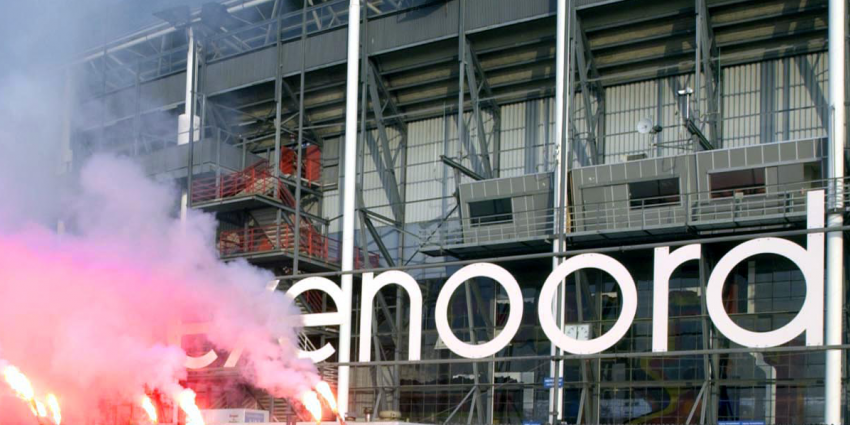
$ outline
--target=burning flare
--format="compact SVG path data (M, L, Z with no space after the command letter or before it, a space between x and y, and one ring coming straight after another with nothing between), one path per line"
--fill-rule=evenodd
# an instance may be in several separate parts
M46 403L50 410L52 419L56 425L60 425L62 420L61 410L60 405L57 398L54 394L48 394L46 398Z
M20 370L13 366L6 366L3 371L5 380L18 397L28 402L32 402L35 396L34 390L30 381Z
M337 404L333 393L328 383L323 381L320 381L315 388L317 392L321 395L331 409L335 414L338 412Z
M143 395L141 401L141 406L147 414L149 419L150 423L155 424L158 422L158 417L156 409L151 399L147 395Z
M321 421L322 417L322 408L321 403L316 392L312 391L306 391L302 396L301 402L305 407L311 414L316 421L318 425Z
M42 402L38 400L34 400L35 405L35 409L36 409L34 413L39 417L41 417L46 418L48 414L47 409L43 402Z
M34 416L47 416L43 405L35 399L35 391L29 379L17 368L11 365L5 367L3 370L4 377L6 382L19 398L27 402ZM45 414L40 414L43 410Z
M179 393L177 400L180 407L186 415L186 425L205 425L203 417L195 402L196 394L190 389L185 389Z

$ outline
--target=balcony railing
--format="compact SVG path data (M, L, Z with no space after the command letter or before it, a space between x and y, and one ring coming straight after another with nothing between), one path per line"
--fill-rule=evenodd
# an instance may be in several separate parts
M257 226L242 229L220 231L218 246L219 253L224 258L238 256L279 252L294 255L296 248L294 232L292 226L286 223ZM338 240L330 238L311 225L303 224L299 235L301 243L297 247L300 256L328 264L341 264L341 244ZM380 266L380 258L377 253L365 252L356 247L354 260L356 269L369 268L376 268Z
M638 231L662 232L679 227L684 231L690 228L718 228L772 222L800 221L806 218L806 194L813 190L825 190L827 210L838 195L845 211L850 204L850 179L840 181L822 180L759 187L725 191L696 192L664 197L579 204L563 209L549 209L529 211L515 211L509 215L502 213L493 217L453 218L420 230L421 245L425 247L442 247L462 245L490 245L555 237L555 220L564 217L567 237L572 237L606 233L626 233Z
M347 26L349 0L334 0L307 7L305 20L301 9L275 17L255 22L248 22L249 16L239 17L247 24L212 36L207 40L206 61L210 63L265 48L277 43L278 34L283 43L301 38L303 24L307 36ZM163 39L157 38L133 47L116 49L105 46L98 50L92 50L88 54L95 54L97 58L79 64L91 78L87 81L91 92L98 96L159 78L168 75L185 71L188 46L184 44L165 49ZM363 3L369 20L426 6L440 0L370 0Z
M223 175L198 178L193 181L192 190L192 203L197 204L243 196L264 195L282 201L285 205L294 208L295 198L288 185L294 184L287 181L290 172L294 172L296 166L286 163L289 167L281 167L281 177L275 178L272 170L267 161L260 161L242 171ZM304 158L302 184L309 185L316 184L321 178L320 158ZM283 163L287 158L282 158Z

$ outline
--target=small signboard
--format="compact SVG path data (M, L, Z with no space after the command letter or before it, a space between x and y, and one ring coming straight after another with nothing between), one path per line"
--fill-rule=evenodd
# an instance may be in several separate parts
M547 389L555 387L554 386L554 377L544 377L543 380L543 387ZM563 387L563 378L559 378L559 383L558 388Z

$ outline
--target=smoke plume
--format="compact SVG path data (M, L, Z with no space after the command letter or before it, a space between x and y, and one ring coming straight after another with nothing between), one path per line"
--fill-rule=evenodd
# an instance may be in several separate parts
M296 358L298 311L284 294L265 289L273 276L242 261L220 262L215 247L216 222L212 216L191 210L184 222L175 217L178 195L174 186L151 181L133 160L103 153L70 156L68 140L76 130L73 120L62 118L68 107L62 96L68 81L66 64L82 50L93 46L92 38L100 42L138 28L120 22L138 15L153 18L150 10L132 10L136 7L164 7L189 0L144 2L114 0L38 1L0 3L0 57L0 159L0 331L0 368L7 362L28 375L40 398L54 392L62 405L66 423L85 423L109 403L134 402L147 389L173 395L187 376L186 355L199 356L213 348L221 358L213 365L222 366L226 353L242 351L238 367L244 380L279 397L293 397L314 386L318 379L313 364ZM0 382L0 424L32 422L30 410ZM174 339L176 323L206 323L205 338ZM176 122L163 122L164 126L176 128ZM125 12L110 14L111 8Z
M0 233L0 343L3 357L29 375L37 388L60 394L69 418L91 412L104 400L131 400L148 386L173 395L179 381L186 378L186 354L178 344L170 344L167 335L176 323L189 320L209 322L206 337L217 348L227 352L241 346L244 350L241 368L246 378L279 396L295 396L315 385L317 378L310 363L295 358L297 310L283 293L265 290L272 275L240 261L220 263L213 246L215 221L208 215L191 211L185 223L172 217L174 190L146 179L139 167L129 160L97 155L82 170L73 201L68 206L68 228L75 231L62 234L33 222L17 230Z

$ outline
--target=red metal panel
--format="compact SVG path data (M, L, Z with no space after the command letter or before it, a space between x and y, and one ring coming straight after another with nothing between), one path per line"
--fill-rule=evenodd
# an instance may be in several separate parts
M303 178L311 182L318 182L321 177L321 152L318 146L309 146L305 149L304 156L304 173Z

